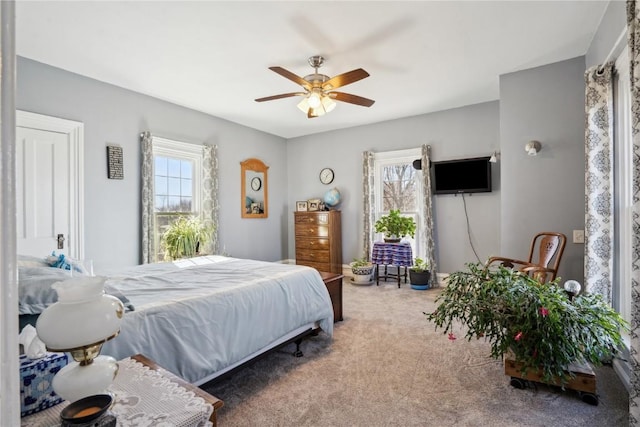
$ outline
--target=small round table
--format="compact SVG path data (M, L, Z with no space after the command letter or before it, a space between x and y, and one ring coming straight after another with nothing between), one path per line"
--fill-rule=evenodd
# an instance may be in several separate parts
M397 278L398 287L401 287L400 277L401 279L401 267L404 267L404 283L407 283L407 268L413 265L413 259L411 245L407 242L392 243L382 242L374 242L372 253L372 262L376 267L376 284L379 285L379 279L382 277L385 281L389 278ZM397 267L397 274L388 273L387 268L390 265ZM380 276L379 266L384 265L384 275Z

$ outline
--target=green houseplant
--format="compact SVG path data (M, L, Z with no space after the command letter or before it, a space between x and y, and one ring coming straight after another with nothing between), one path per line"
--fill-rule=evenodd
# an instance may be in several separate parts
M355 258L350 264L353 276L353 283L358 284L371 284L374 266L372 263L365 258Z
M428 289L430 284L431 274L428 261L421 259L423 258L416 257L413 265L409 269L409 273L410 281L412 289L420 290L424 290Z
M413 238L415 235L416 225L413 218L400 215L400 210L391 209L388 215L385 215L376 221L375 226L375 231L378 233L384 233L385 239L386 242L394 241L398 242L403 236L410 236Z
M544 284L520 272L502 267L490 270L479 264L467 264L469 271L455 272L449 276L447 286L436 300L437 309L426 315L436 328L443 328L450 340L455 340L454 328L460 327L468 340L483 338L491 343L491 357L500 358L509 351L521 365L523 374L530 370L538 370L545 382L565 384L572 374L568 369L570 364L590 362L598 367L603 359L614 354L622 343L621 330L628 328L626 322L597 294L580 294L571 301L566 291L557 286L559 278L550 283Z
M212 226L206 224L196 217L180 217L172 222L162 236L162 243L165 249L165 256L171 259L177 259L185 257L193 257L198 253L200 248L208 244L211 239L211 235L214 230Z

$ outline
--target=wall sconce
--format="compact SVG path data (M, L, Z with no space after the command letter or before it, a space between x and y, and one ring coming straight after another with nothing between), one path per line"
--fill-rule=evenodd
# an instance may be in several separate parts
M493 163L497 163L498 159L498 157L499 153L496 151L495 150L489 159L489 162Z
M525 150L529 156L536 156L539 151L540 151L541 147L541 143L538 141L533 140L528 142L525 146Z

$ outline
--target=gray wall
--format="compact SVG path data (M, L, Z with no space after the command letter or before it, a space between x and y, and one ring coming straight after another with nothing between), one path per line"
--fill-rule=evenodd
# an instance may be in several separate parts
M539 231L558 231L566 234L569 239L561 265L559 274L564 280L575 279L583 283L584 245L572 243L572 229L584 229L584 85L585 57L579 57L574 59L500 76L500 134L502 159L501 250L503 254L521 259L527 259L530 239ZM523 149L528 140L540 140L542 148L536 157L529 157Z
M347 263L362 253L361 160L363 150L385 151L419 147L423 143L431 144L433 161L489 155L495 151L502 152L493 169L494 192L465 196L472 242L481 261L492 255L525 256L531 236L541 230L559 230L571 236L571 230L584 228L583 74L586 64L583 57L500 76L500 100L364 126L286 140L204 114L22 58L18 60L18 109L80 121L85 124L85 208L86 257L94 259L97 268L133 265L139 262L140 173L139 132L149 130L159 136L196 143L211 142L219 145L221 197L220 234L221 247L234 256L267 260L294 258L293 215L295 201L321 196L335 185L343 194L343 261ZM465 212L461 196L446 195L434 197L437 255L440 272L450 272L463 268L465 263L477 261L467 235ZM239 162L249 157L259 157L269 166L269 219L241 219L239 204ZM125 160L125 179L121 181L106 179L105 146L108 142L123 145ZM583 246L569 243L561 271L562 277L582 280ZM522 147L530 139L540 139L544 148L536 158L529 158ZM332 167L337 175L330 187L320 184L318 174L322 167Z
M344 197L340 208L342 214L343 263L347 263L362 254L362 151L369 150L378 152L420 147L424 143L432 146L432 157L434 161L466 157L488 156L499 149L499 103L495 101L455 109L292 139L287 143L289 181L288 185L289 205L293 207L296 201L322 196L329 188L336 186ZM466 222L462 198L451 195L434 197L437 255L440 272L451 272L464 267L464 263L476 261L467 236ZM500 208L500 162L493 167L494 192L466 196L472 242L482 261L499 252ZM322 167L331 167L335 173L335 181L329 186L321 185L318 175ZM289 257L294 259L293 222L293 212L289 214Z
M218 144L220 172L220 245L233 256L266 260L277 260L287 257L287 243L286 226L290 209L287 205L287 145L284 139L153 98L107 84L24 58L17 58L17 109L83 122L85 127L85 258L93 259L97 270L138 264L140 260L140 165L139 134L146 129L158 136L199 144L206 142ZM269 166L269 219L242 219L240 215L240 161L250 157L258 157ZM105 147L108 143L122 145L124 155L124 180L107 180Z
M626 35L621 41L618 46L614 46L622 31L626 29L626 1L611 1L608 6L602 19L598 29L586 54L586 66L589 67L603 63L611 52L610 60L614 60L626 45Z

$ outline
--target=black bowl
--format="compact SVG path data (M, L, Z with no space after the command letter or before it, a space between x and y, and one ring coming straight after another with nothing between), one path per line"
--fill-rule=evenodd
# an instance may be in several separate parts
M88 422L99 417L109 409L113 401L113 396L109 394L99 394L86 397L72 403L62 410L60 416L63 421L73 424L80 424Z

